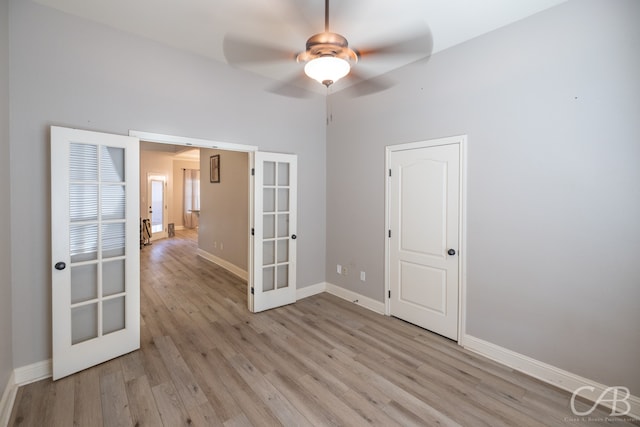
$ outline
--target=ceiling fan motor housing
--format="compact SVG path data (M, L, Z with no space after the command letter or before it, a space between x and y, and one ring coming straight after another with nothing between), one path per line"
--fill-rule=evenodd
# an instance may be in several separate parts
M297 57L297 62L307 62L313 59L327 56L340 58L349 61L353 63L357 63L358 59L356 52L349 48L346 38L339 34L330 32L324 32L311 36L306 43L306 51L300 53Z

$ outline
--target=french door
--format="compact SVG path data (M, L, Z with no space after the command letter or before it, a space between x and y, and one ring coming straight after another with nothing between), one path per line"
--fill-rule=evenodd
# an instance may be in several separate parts
M252 284L249 299L249 307L251 311L258 312L296 302L296 251L297 201L297 155L261 152L255 152L253 165L254 183L252 256L253 264L250 279Z
M51 127L52 306L53 378L55 380L135 350L140 347L139 292L139 138L56 127Z

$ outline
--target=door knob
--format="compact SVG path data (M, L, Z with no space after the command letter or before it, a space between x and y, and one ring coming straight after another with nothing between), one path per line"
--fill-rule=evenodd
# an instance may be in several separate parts
M456 254L456 251L453 249L449 249L448 252L448 254L452 256Z
M294 234L290 237L294 240L297 239L297 235Z
M54 265L55 269L60 270L64 270L66 268L66 264L63 262L59 262Z

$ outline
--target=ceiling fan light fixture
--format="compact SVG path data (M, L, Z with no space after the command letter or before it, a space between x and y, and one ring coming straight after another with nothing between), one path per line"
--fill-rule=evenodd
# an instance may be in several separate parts
M320 56L307 62L304 68L305 74L309 77L328 87L347 75L350 71L351 66L349 62L345 59L334 56Z

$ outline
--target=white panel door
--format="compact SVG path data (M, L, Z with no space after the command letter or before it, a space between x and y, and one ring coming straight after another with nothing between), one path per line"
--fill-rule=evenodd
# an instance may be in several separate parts
M389 246L390 314L454 340L458 338L459 247L460 189L460 144L451 144L389 152L390 175L389 180L389 211L390 239Z
M105 134L58 127L51 127L52 309L53 375L55 380L137 349L140 345L139 304L139 140L134 137Z
M297 156L287 154L256 152L254 158L253 267L250 304L253 312L258 312L296 302L296 238L297 202Z

